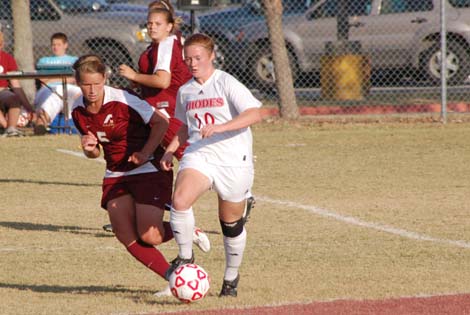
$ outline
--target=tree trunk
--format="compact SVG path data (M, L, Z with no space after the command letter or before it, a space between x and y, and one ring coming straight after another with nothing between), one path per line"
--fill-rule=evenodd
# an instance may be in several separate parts
M30 14L30 0L11 0L11 6L13 18L14 34L14 55L20 70L27 71L32 71L36 68L34 66L33 45L32 32ZM34 98L35 92L35 84L34 80L22 80L21 84L27 96L31 103Z
M298 106L297 106L292 75L292 70L290 66L284 36L283 38L282 17L282 13L283 9L281 0L263 0L266 18L273 57L276 85L279 94L280 104L280 114L282 118L293 119L297 119L299 116Z

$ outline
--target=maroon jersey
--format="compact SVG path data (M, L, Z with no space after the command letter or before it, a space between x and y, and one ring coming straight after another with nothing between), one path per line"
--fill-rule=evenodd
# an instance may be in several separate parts
M159 89L151 87L141 86L142 93L142 97L154 107L160 109L166 109L170 117L174 117L174 113L176 100L176 95L179 87L188 81L192 77L183 59L181 40L176 35L172 35L163 41L157 44L153 43L147 49L140 57L139 62L139 73L152 74L159 70L168 71L171 75L171 79L170 86L166 89Z
M76 100L73 106L72 117L76 127L82 135L92 132L98 140L103 149L107 168L105 177L110 178L152 172L156 172L157 168L154 164L160 160L161 150L152 162L146 163L140 166L127 161L130 155L141 150L147 141L150 133L150 127L148 123L154 112L154 108L150 106L147 102L123 90L105 86L105 91L104 102L99 112L94 114L87 111L82 97Z
M5 52L0 50L0 74L5 74L10 71L17 71L18 67L16 62L13 56ZM8 81L6 80L0 80L0 87L8 87Z

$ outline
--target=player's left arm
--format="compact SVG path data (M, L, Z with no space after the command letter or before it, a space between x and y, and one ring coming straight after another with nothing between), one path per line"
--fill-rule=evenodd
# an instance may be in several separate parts
M228 103L224 106L231 106L240 114L231 120L219 125L212 124L208 124L202 127L200 132L202 138L206 138L212 136L213 134L242 129L250 126L261 121L262 117L260 109L259 109L262 105L260 101L256 99L246 86L231 76L226 76L223 80L224 92Z
M208 124L202 127L200 131L202 138L206 138L212 136L213 134L220 133L242 129L250 126L261 121L262 117L261 112L259 108L249 108L233 119L225 123L217 125L215 124Z
M149 137L146 143L140 152L135 152L129 157L128 161L136 164L140 165L148 161L155 151L162 140L167 129L169 124L169 120L162 113L158 111L154 111L151 117L149 122L151 129Z

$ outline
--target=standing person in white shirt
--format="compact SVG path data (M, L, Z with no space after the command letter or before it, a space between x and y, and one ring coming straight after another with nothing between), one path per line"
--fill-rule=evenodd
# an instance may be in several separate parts
M180 88L177 96L175 117L182 122L182 126L167 148L161 160L161 167L165 170L171 169L174 153L180 145L188 141L188 145L180 162L173 196L170 222L179 250L178 256L174 259L166 274L167 279L178 266L194 261L192 249L192 237L195 221L192 206L206 191L213 189L218 195L218 213L223 234L226 262L223 285L219 296L237 296L237 287L240 276L238 271L241 264L246 243L247 235L243 218L247 192L253 184L254 174L252 151L252 135L249 126L262 120L259 109L262 105L245 86L228 73L215 69L213 62L215 58L213 40L205 34L195 34L185 40L184 47L185 62L188 66L193 78Z

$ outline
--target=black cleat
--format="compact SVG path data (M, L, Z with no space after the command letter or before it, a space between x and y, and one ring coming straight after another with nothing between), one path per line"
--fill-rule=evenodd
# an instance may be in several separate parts
M251 211L254 206L256 202L255 198L252 196L246 199L246 205L243 217L244 223L245 223L248 221Z
M168 269L165 273L165 279L168 280L172 274L178 267L187 264L191 264L195 262L194 253L191 258L187 259L180 258L178 255L174 260L172 260L170 265Z
M224 280L223 283L221 291L219 295L219 297L229 296L233 297L237 297L237 288L240 277L239 273L236 278L233 280L232 281Z

